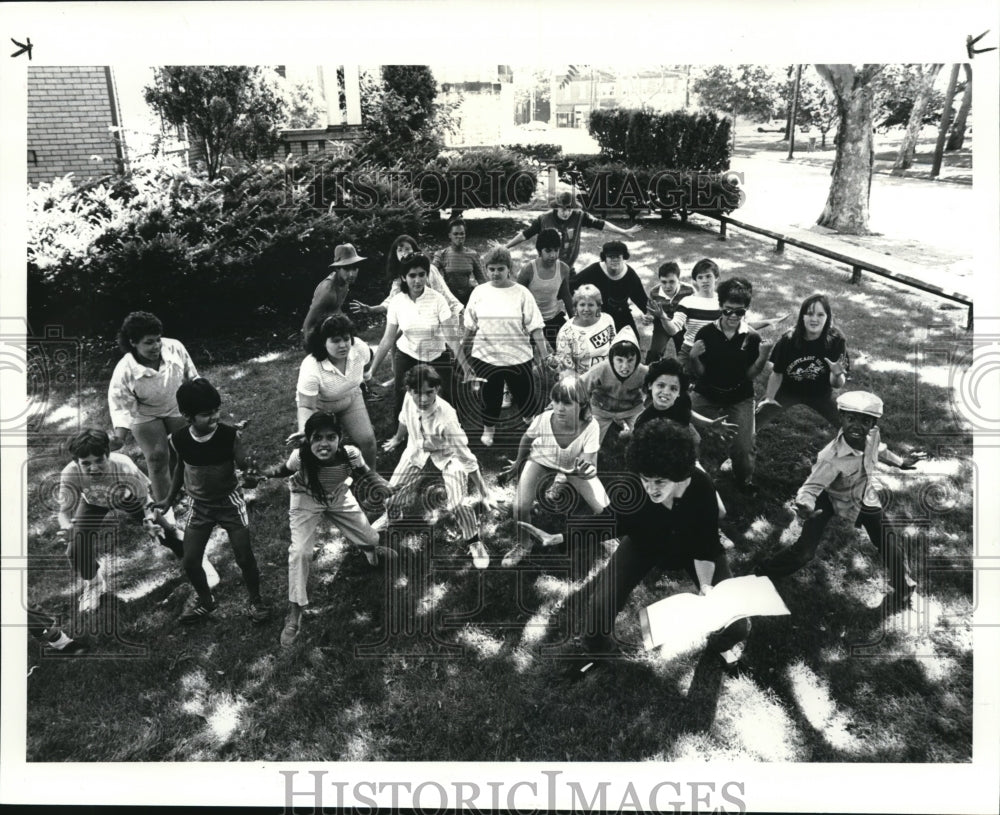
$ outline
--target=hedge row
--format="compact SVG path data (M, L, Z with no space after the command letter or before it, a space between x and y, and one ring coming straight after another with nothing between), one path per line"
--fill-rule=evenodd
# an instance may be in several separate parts
M679 111L660 113L644 110L615 109L591 111L589 130L599 144L604 161L623 162L632 167L666 166L676 170L698 170L721 172L729 169L731 128L730 122L711 113L692 114Z
M382 299L384 286L381 270L385 250L399 233L416 234L440 208L504 207L528 202L536 189L533 167L516 153L497 149L442 155L420 172L385 169L369 163L318 153L293 163L266 161L225 172L212 182L167 163L153 164L76 189L68 177L28 191L28 318L35 333L47 325L61 325L65 336L111 336L125 313L143 307L169 318L169 331L190 336L259 331L261 323L283 330L301 321L315 285L327 273L334 246L351 241L369 260L355 290L359 299Z
M678 170L663 166L633 168L619 162L605 164L589 163L582 169L569 169L562 176L563 180L574 185L580 192L583 208L604 217L611 214L624 215L634 219L642 211L657 211L664 217L680 216L684 220L691 213L725 214L739 207L743 199L741 174L728 171L723 173L702 171Z

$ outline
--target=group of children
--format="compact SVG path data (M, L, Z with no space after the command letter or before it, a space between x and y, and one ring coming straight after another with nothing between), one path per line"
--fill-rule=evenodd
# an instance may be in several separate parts
M694 265L691 286L681 283L677 263L664 263L658 271L658 285L641 297L645 323L654 325L644 364L635 324L615 284L629 276L627 247L617 240L604 245L600 261L575 280L561 256L564 238L554 226L537 231L539 259L524 266L518 278L538 304L551 371L537 370L537 388L549 378L540 412L520 411L527 427L503 477L518 479L513 508L516 535L501 564L512 567L530 553L534 541L552 545L562 536L541 531L530 522L534 500L571 489L595 515L613 516L654 561L657 529L639 530L643 509L630 520L610 511L610 500L599 475L598 454L612 423L629 443L626 462L645 462L638 472L647 502L667 507L662 520L679 518L673 508L692 506L683 496L693 482L702 513L703 493L710 494L716 544L704 543L716 566L698 573L699 556L671 556L709 584L730 575L727 566L719 564L717 520L726 512L710 478L697 461L701 432L731 434L739 429L721 409L708 416L692 402L692 378L712 379L700 358L706 354L706 327L713 327L741 359L753 357L753 364L739 375L752 380L768 356L753 328L745 323L750 284L737 277L716 289L719 267L707 258ZM220 525L227 533L247 591L247 616L256 624L270 619L271 609L261 595L259 570L251 545L246 505L236 472L246 461L238 428L219 422L220 394L206 379L196 378L177 387L176 403L187 424L169 434L169 448L175 462L168 496L154 502L146 475L126 456L113 452L106 432L88 429L70 441L71 462L62 471L58 522L76 573L84 580L80 609L95 609L106 586L97 553L102 520L113 508L142 521L148 533L168 547L180 560L194 591L178 620L187 624L210 617L217 606L212 590L219 580L204 554L212 530ZM266 473L289 479L288 611L279 641L291 646L301 629L313 550L320 521L326 516L375 566L380 554L392 556L379 536L431 471L443 477L449 510L475 567L487 569L491 557L479 535L479 517L468 501L470 479L486 511L496 508L456 409L441 396L442 377L433 366L421 363L409 368L397 428L382 450L406 446L389 482L381 478L346 436L337 415L318 409L305 421L299 445L284 464ZM884 541L872 478L876 459L912 469L915 458L903 459L880 446L876 424L883 405L875 395L853 391L835 400L841 430L822 452L794 502L805 523L798 542L757 568L760 574L788 575L812 558L831 515L857 518L883 553L897 605L908 603L914 584L901 545ZM483 269L464 247L465 229L452 224L452 252L437 255L434 266L447 286L457 285L468 302ZM372 524L350 490L356 477L375 481L386 498L384 513ZM830 355L819 375L841 387L846 351L842 342L818 349ZM190 516L181 536L171 510L182 487L191 500ZM511 264L508 251L491 252L486 270L498 279L497 264ZM614 292L615 314L602 314L603 289ZM766 401L781 408L779 387L769 387ZM805 303L793 336L808 324ZM351 246L342 259L350 266L359 257ZM683 523L663 539L677 542ZM832 328L828 302L826 306L824 332ZM347 288L341 284L336 297L344 304ZM734 292L745 292L745 299L734 304ZM729 654L736 639L728 637L725 650ZM613 571L624 554L605 568Z

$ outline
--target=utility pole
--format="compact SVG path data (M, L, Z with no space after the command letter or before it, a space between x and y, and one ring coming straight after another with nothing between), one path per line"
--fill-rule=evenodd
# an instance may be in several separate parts
M789 148L787 159L790 160L793 158L795 139L795 127L797 112L797 104L799 92L802 69L802 64L797 64L790 110L790 117L788 126Z
M955 93L960 65L956 63L953 65L946 92L932 166L930 173L930 178L936 178L940 172L946 136L951 122L952 106Z

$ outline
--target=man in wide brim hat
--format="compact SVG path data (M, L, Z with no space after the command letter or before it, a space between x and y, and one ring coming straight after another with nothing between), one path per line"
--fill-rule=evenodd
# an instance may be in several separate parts
M368 258L359 255L353 244L347 243L335 247L333 262L328 265L333 271L317 285L302 329L304 341L315 327L321 324L324 319L334 313L342 312L350 286L356 281L360 264Z

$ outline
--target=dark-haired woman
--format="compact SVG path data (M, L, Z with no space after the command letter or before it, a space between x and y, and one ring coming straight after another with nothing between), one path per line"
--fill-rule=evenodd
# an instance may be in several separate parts
M346 437L360 449L367 465L374 468L376 457L376 445L375 436L361 390L362 383L371 377L373 352L366 342L357 340L354 325L345 314L333 314L306 338L308 354L301 363L296 390L298 430L288 441L298 440L304 432L306 422L314 412L321 410L336 416Z
M400 292L390 300L385 331L374 356L372 371L376 370L388 353L393 350L394 394L394 418L399 417L406 391L405 378L407 371L421 363L429 364L437 370L442 380L442 396L450 403L453 362L450 347L454 345L457 331L452 312L443 296L428 286L431 263L425 255L415 254L406 258L401 265L399 278Z
M629 325L639 337L639 332L631 312L630 301L644 313L648 306L648 296L635 269L626 263L629 258L627 246L622 241L610 241L603 245L599 262L594 263L582 270L572 281L571 286L574 290L580 286L587 284L595 285L601 293L603 304L603 311L614 319L616 332Z
M163 323L153 314L142 310L128 314L119 331L118 342L124 354L112 373L108 391L108 402L114 433L111 443L111 450L120 449L130 429L145 458L154 501L167 497L170 487L169 450L167 440L170 433L187 424L178 409L175 394L180 384L198 378L198 373L186 349L180 341L163 337Z
M388 251L386 261L386 279L390 289L388 296L379 305L371 306L356 300L351 302L350 307L353 311L362 314L383 314L387 312L389 303L394 296L402 291L400 281L402 274L402 264L408 257L421 251L417 241L409 235L403 234L396 238ZM448 287L441 273L432 266L427 279L427 286L443 296L455 317L459 316L463 307Z
M772 350L769 361L771 368L764 395L756 409L756 426L758 430L768 424L780 414L783 409L799 404L809 407L822 416L832 427L839 427L839 417L833 390L844 386L849 363L845 337L833 324L833 314L828 298L822 294L815 294L803 300L795 327L782 336Z

